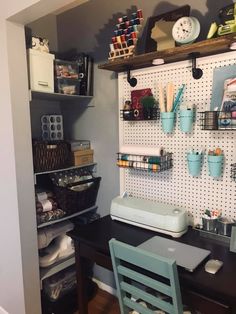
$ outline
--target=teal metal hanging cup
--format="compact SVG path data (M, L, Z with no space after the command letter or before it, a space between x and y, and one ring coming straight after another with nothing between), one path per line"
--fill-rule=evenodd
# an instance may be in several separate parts
M203 155L202 154L188 153L187 155L187 159L189 174L193 176L198 176L200 174L202 166L202 159Z
M212 155L208 155L208 165L209 175L216 178L221 176L222 174L223 169L224 157L223 155L216 156Z
M173 129L174 129L175 121L175 112L161 112L161 117L162 129L164 133L172 133Z
M191 110L180 110L179 114L180 120L180 130L185 133L193 131L192 130L193 123L194 117L194 112L191 108Z

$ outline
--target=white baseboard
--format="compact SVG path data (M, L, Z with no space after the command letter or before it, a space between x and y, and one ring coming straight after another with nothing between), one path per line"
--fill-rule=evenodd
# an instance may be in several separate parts
M10 313L6 312L0 305L0 314L8 314Z
M116 289L115 289L112 287L106 284L95 278L91 279L97 284L100 289L105 291L115 296L117 296ZM0 313L1 314L1 311Z

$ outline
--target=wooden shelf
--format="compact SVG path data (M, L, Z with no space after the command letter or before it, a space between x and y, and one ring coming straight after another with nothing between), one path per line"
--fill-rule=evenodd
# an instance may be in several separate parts
M43 100L60 101L64 101L73 102L85 99L89 100L92 99L93 96L75 95L69 95L57 93L52 93L35 91L31 90L31 98L32 100L36 99Z
M117 59L98 66L99 69L102 69L116 72L120 72L127 71L127 69L133 69L131 70L147 67L153 66L152 61L159 58L164 59L165 63L170 63L190 59L190 54L198 52L200 57L217 54L229 51L231 43L236 42L236 33L234 34L226 35L211 39L206 40L188 45L186 45L169 49L159 52L153 52L145 54L139 55L125 59Z

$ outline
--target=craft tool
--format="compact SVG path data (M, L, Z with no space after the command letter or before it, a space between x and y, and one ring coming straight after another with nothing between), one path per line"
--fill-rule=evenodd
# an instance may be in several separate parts
M166 111L165 109L164 96L162 84L159 84L159 102L160 110L161 112L165 112Z
M174 86L172 82L171 82L167 84L167 93L166 91L167 97L167 108L166 108L167 110L165 111L170 112L171 112L173 108L173 104L174 90Z
M182 87L179 88L178 92L173 105L173 111L176 112L178 107L180 103L181 97L183 93L185 86L185 84L183 84Z

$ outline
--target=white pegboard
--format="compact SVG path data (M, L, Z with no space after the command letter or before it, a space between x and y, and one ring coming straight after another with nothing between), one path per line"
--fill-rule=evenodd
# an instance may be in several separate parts
M202 131L199 126L199 114L192 132L188 134L182 133L179 129L179 118L172 134L164 134L161 128L161 121L135 121L129 122L119 120L119 134L120 150L123 145L158 147L163 146L167 152L173 152L173 169L159 173L153 173L132 169L120 169L120 175L121 182L120 187L121 193L126 191L133 196L176 205L185 208L193 219L194 223L198 223L205 209L221 209L224 216L236 218L235 184L230 177L230 164L236 161L235 154L235 145L236 131ZM231 52L213 56L197 59L197 66L203 70L203 77L198 80L192 78L190 61L178 62L162 66L133 71L131 75L137 77L138 83L135 88L131 88L127 81L126 73L119 73L119 109L123 109L124 100L130 100L130 94L131 90L147 88L151 88L154 96L158 100L158 86L160 82L164 86L171 81L175 84L176 91L184 82L186 86L183 99L184 102L194 104L198 112L210 109L213 75L213 68L236 64L236 52ZM225 159L223 177L215 179L208 175L207 157L205 154L201 175L197 177L193 177L188 174L186 156L189 149L199 150L203 146L206 151L218 147L223 148Z

